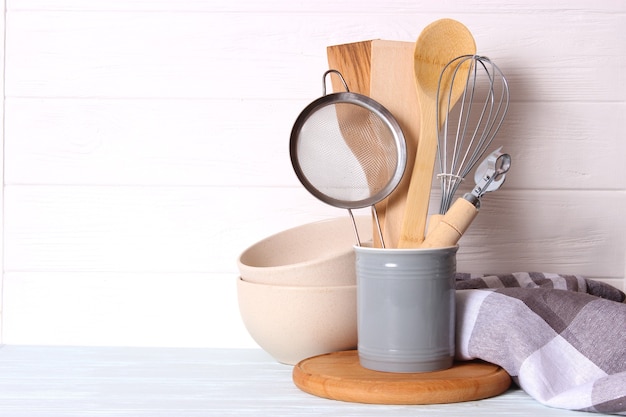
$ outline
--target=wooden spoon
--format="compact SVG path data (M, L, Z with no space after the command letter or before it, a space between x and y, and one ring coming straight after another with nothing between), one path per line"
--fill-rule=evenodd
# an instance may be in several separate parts
M437 132L447 115L445 107L448 97L444 93L437 104L437 91L443 69L453 59L462 55L473 55L476 51L475 41L471 33L463 24L451 19L440 19L428 25L419 36L416 43L414 55L414 69L420 112L420 132L418 148L407 197L398 248L418 248L424 239L424 234L428 212L437 147ZM450 99L451 103L457 102L463 92L465 83L455 82ZM447 93L450 89L451 74L446 72L441 80L441 90ZM440 110L440 117L437 121L437 106Z

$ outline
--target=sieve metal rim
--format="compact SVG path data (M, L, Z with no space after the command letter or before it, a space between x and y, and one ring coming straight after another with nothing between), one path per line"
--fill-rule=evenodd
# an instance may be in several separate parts
M381 104L368 96L351 92L339 92L325 95L315 100L305 107L297 118L292 128L290 139L290 159L296 175L304 187L314 196L321 201L333 206L346 209L358 209L372 206L381 201L393 192L399 184L405 172L407 161L406 141L400 125L390 111ZM386 185L377 193L365 199L350 202L331 197L321 192L312 184L308 180L304 174L298 160L296 150L301 129L310 117L321 108L339 103L357 105L375 114L387 127L391 131L396 147L397 164L394 173Z

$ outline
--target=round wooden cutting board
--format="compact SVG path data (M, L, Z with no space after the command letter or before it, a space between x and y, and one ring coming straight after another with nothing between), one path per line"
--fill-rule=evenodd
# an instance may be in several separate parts
M324 398L352 402L378 404L436 404L460 402L483 399L501 394L509 388L511 381L510 376L499 366L480 361L456 362L452 368L441 371L422 373L394 373L374 371L362 367L359 362L357 351L353 350L321 355L306 359L298 363L293 370L293 380L296 386L305 392Z

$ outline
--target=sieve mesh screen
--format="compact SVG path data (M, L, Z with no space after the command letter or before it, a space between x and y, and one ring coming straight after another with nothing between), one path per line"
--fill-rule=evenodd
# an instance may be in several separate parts
M335 102L318 108L308 116L301 125L296 139L295 154L301 174L322 200L333 199L335 205L350 208L357 208L371 205L373 199L381 200L389 193L388 188L396 175L398 168L398 144L395 133L386 121L378 114L360 105L350 102Z

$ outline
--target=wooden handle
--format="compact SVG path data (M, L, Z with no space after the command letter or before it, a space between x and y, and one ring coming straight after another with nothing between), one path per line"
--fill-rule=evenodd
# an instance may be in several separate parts
M330 46L327 47L327 57L330 68L338 70L342 75L348 86L351 92L353 92L369 96L370 90L371 62L371 47L372 41L364 41L347 44ZM334 92L340 92L344 91L343 85L337 77L331 77Z
M468 228L478 213L478 209L471 203L463 198L458 198L455 202L432 230L428 234L420 247L429 248L455 246Z
M438 214L433 214L429 217L428 221L427 228L426 236L432 232L436 227L439 222L443 219L444 215L442 214L436 213Z
M419 140L415 162L411 176L405 205L405 209L398 246L400 248L418 248L423 241L428 214L430 191L431 189L437 150L437 129L435 104L425 98L426 94L422 93L419 96L420 104L420 129ZM418 85L418 93L420 89Z
M385 244L389 248L396 247L400 239L400 230L405 209L405 204L410 182L410 172L412 172L418 147L419 131L419 106L418 99L415 89L414 66L414 42L407 42L380 40L372 40L370 96L393 114L403 132L406 144L407 159L406 163L405 174L396 188L385 200L384 223L383 227Z

